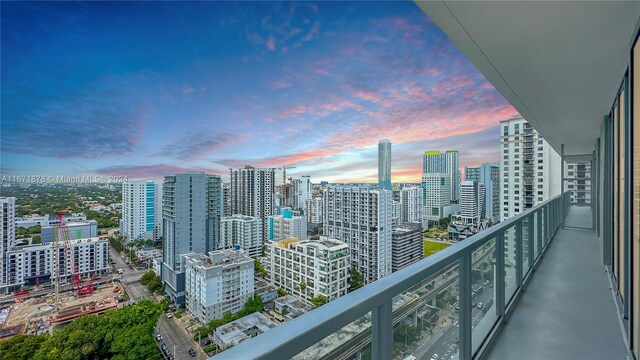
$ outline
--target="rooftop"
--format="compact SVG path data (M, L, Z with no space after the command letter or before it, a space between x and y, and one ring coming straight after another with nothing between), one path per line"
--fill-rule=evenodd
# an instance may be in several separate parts
M256 330L260 334L265 332L278 325L260 312L256 312L234 321L219 327L215 331L215 335L226 345L236 345L252 337L250 334L250 330Z

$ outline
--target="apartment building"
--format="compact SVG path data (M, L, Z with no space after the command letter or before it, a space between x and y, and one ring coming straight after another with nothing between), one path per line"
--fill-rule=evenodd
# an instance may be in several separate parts
M399 226L393 229L392 236L392 271L395 272L422 259L423 255L423 240L422 225L419 223L412 222L408 223L403 223Z
M268 217L268 240L274 241L291 238L307 239L307 221L305 216L300 216L294 215L293 211L288 209L282 210L282 215L273 215Z
M189 253L205 253L217 249L219 243L221 203L220 195L221 187L221 181L219 176L206 174L201 172L189 172L189 173L165 176L163 184L163 256L162 277L165 291L175 303L182 303L184 299L184 267L181 261L181 255Z
M312 187L311 180L310 176L303 176L291 178L291 208L299 210L303 210L306 208L306 204L311 200L312 192Z
M424 205L423 216L424 220L431 222L436 222L454 212L457 206L451 204L451 175L447 173L423 173L422 179L423 207Z
M220 241L218 245L218 249L226 249L233 248L237 245L244 250L247 256L254 258L260 255L263 243L262 226L262 219L255 217L236 214L235 215L227 216L221 218L220 233Z
M137 181L135 182L127 182L122 184L122 217L120 221L120 230L126 241L138 239L158 239L162 234L161 228L162 224L162 185L151 181Z
M500 166L496 163L484 163L477 167L465 167L465 180L472 181L477 181L485 186L485 217L490 221L496 223L500 221L500 211L501 207L500 198Z
M445 173L449 175L450 179L449 183L450 185L450 200L455 201L459 200L460 173L459 166L459 155L457 150L448 150L443 153L438 150L427 150L423 156L423 173Z
M574 163L565 163L565 191L570 192L571 203L582 205L591 205L591 195L592 190L591 185L591 162L576 162Z
M560 156L528 122L521 117L500 121L500 146L502 158L500 169L501 199L501 221L525 211L539 203L559 194L561 189L561 183L557 176L560 172Z
M464 180L461 184L460 213L460 218L464 224L478 224L485 219L485 205L486 193L485 186L481 183L477 181L470 181Z
M183 260L185 264L185 299L186 309L203 324L207 324L210 320L222 318L225 313L235 313L241 310L245 304L254 294L254 260L246 255L237 245L234 249L228 249L212 251L207 254L200 254L192 253L183 255Z
M69 239L80 239L96 237L98 236L98 224L96 220L84 220L86 221L70 222L65 222L65 226L69 237ZM42 243L49 243L54 241L57 228L57 226L46 226L41 228L41 239Z
M272 285L283 289L300 299L309 302L316 296L324 296L329 300L333 300L347 293L349 272L349 246L344 242L321 235L320 240L301 240L297 238L292 238L266 243L267 268L270 272L270 280Z
M15 245L16 228L15 219L15 197L0 197L0 215L1 219L0 234L0 285L4 285L9 283L8 271L7 252L14 249Z
M422 187L416 186L409 187L404 187L399 190L399 220L401 223L410 222L422 222L423 218L423 212L424 208L423 203L423 191Z
M231 214L240 214L250 216L259 217L263 222L263 239L267 241L267 218L275 212L275 169L271 168L255 168L248 165L241 169L230 169L231 203Z
M343 241L349 245L351 263L351 267L363 275L365 283L370 283L391 273L392 201L392 192L387 190L376 190L369 186L332 185L325 188L323 196L323 235Z

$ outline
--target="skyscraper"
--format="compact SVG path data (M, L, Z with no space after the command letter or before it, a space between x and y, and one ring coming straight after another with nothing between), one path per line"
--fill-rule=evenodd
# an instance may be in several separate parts
M494 163L484 163L478 167L465 167L465 181L477 181L484 185L486 190L485 199L485 217L495 223L500 222L500 172L499 165Z
M392 269L392 225L391 221L392 201L392 192L387 190L375 190L369 186L336 186L328 186L324 193L323 199L324 203L323 230L324 235L346 242L349 246L351 253L351 267L363 275L365 283L369 283L390 274Z
M258 217L262 220L263 232L263 240L267 240L267 218L274 214L275 206L275 169L271 168L255 168L248 165L244 168L235 170L230 168L231 188L231 214L239 214Z
M259 255L263 244L262 227L262 222L261 218L237 214L221 218L220 242L217 249L230 249L238 245L244 250L247 256L256 258Z
M8 261L7 252L15 247L15 197L0 197L0 216L2 222L0 228L0 285L6 285L9 283L8 278Z
M184 270L181 256L188 253L205 253L215 250L219 244L221 203L221 181L219 176L206 174L199 172L189 172L189 173L165 176L163 184L163 258L162 275L165 291L175 302L180 303L184 302Z
M500 121L500 145L503 157L500 169L501 195L503 204L501 214L501 221L514 216L560 193L559 169L560 165L560 157L523 117Z
M311 198L312 193L310 176L300 176L302 177L292 178L291 181L292 190L291 197L291 207L297 210L301 209L305 209L308 202Z
M121 234L129 241L139 239L157 239L161 234L161 229L162 219L161 212L162 203L161 199L162 185L149 181L137 181L133 182L127 182L122 184L122 218L120 222L120 226Z
M378 148L378 189L383 190L392 190L391 185L391 144L390 140L384 139L379 141Z
M459 155L457 150L448 150L443 153L437 150L427 150L423 156L423 173L449 173L451 190L450 192L451 200L455 201L459 200L460 182Z
M460 216L464 224L477 224L485 218L485 186L477 181L468 181L464 180L461 184L460 213Z
M400 216L399 223L412 222L417 223L421 223L423 219L423 188L416 186L411 187L404 187L399 190L399 196Z
M424 219L431 222L436 222L440 219L448 215L446 207L450 205L451 177L449 173L424 173L422 176L423 198L424 211L423 212Z

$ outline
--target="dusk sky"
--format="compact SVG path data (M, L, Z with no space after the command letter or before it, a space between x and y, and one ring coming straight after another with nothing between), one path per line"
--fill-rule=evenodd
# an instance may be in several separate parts
M499 142L498 122L518 114L413 2L289 3L263 2L138 2L45 3L1 2L1 171L3 175L124 175L132 179L160 179L165 175L193 170L228 176L228 169L250 164L259 167L298 166L287 174L312 176L314 182L377 182L377 140L387 138L393 142L393 182L419 182L424 151L428 149L459 149L461 167L498 160Z

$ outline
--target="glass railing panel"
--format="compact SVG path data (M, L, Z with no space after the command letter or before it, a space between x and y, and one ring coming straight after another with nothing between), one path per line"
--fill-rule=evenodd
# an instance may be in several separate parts
M508 304L511 298L514 294L517 288L516 271L516 226L514 225L507 229L504 234L504 243L505 249L504 258L505 275L504 273L505 285L505 304Z
M537 259L541 251L538 240L540 236L540 231L541 227L539 225L539 217L538 213L535 213L533 217L533 234L534 254L535 254L534 259Z
M344 359L371 359L371 312L368 313L338 330L291 358L297 360L321 360Z
M431 360L435 357L440 360L457 359L459 337L458 296L458 289L459 279L458 268L457 263L446 268L403 293L393 298L393 359L404 359L413 356L417 359Z
M478 350L483 343L498 319L498 313L495 300L496 296L494 282L496 271L496 239L491 239L484 245L474 251L472 257L472 285L471 289L472 303L472 348L474 353Z

